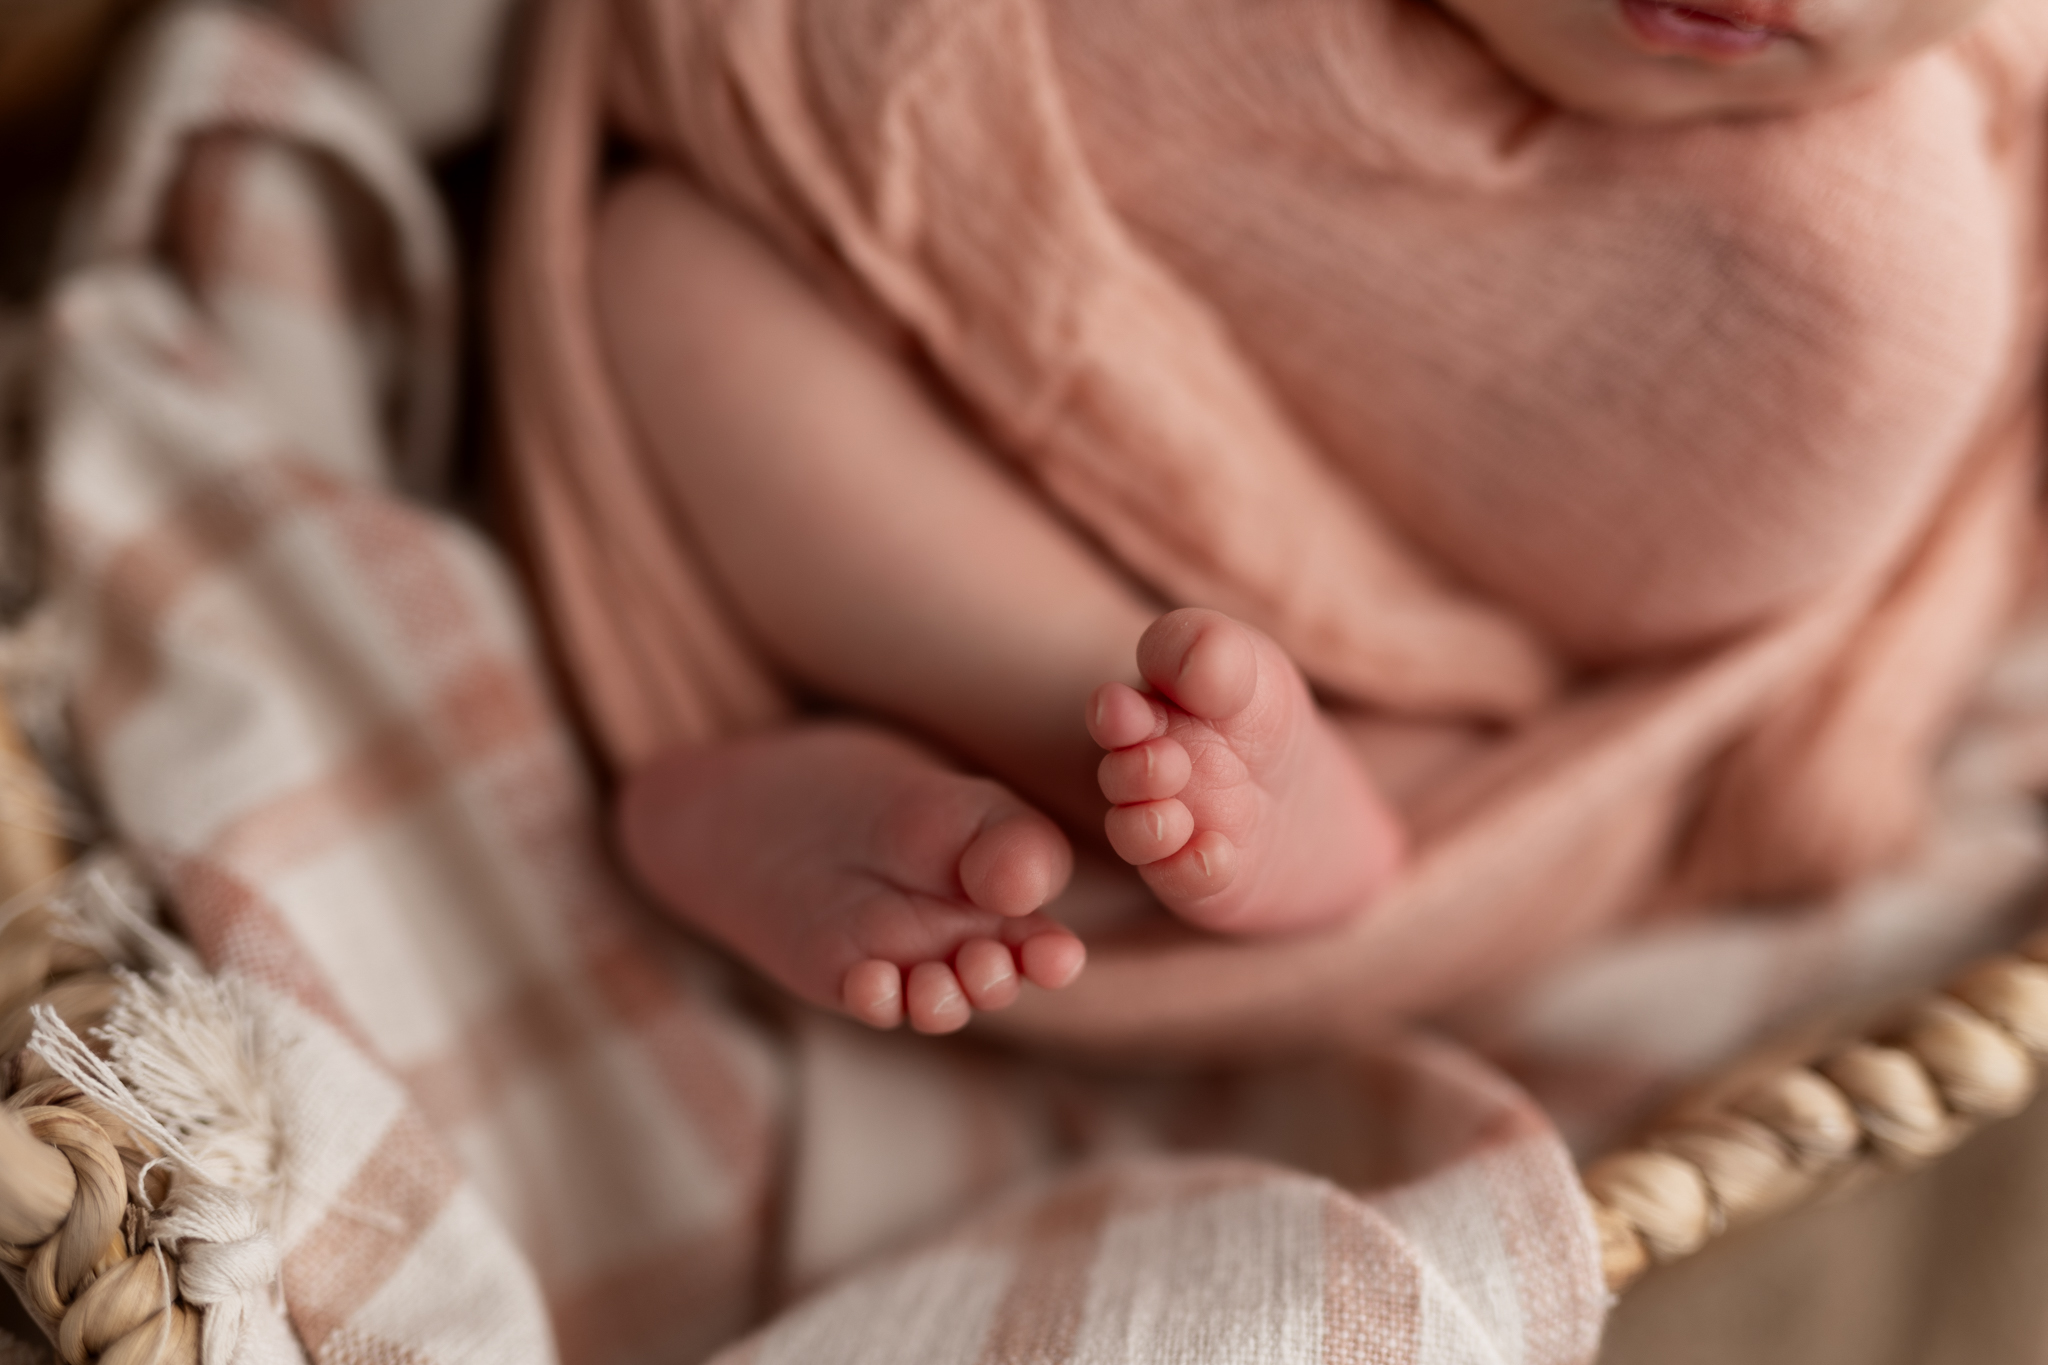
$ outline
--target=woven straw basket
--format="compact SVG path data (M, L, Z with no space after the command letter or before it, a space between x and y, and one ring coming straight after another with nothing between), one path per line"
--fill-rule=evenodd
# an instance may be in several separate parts
M0 917L0 1165L0 1260L16 1272L25 1309L52 1331L59 1357L68 1362L197 1362L199 1318L180 1296L176 1260L140 1242L140 1212L164 1198L163 1169L148 1170L162 1153L70 1083L55 1076L27 1046L39 1004L82 1033L99 1025L116 1000L118 983L104 957L58 933L54 915L37 901L39 889L54 886L66 862L66 848L54 831L54 803L9 717L0 714L0 900L12 908Z

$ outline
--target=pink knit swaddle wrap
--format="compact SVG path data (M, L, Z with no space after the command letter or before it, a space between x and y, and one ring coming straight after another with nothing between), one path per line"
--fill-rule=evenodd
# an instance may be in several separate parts
M1917 831L1932 754L2018 596L2034 550L2033 478L2044 25L2020 2L1856 100L1797 118L1629 132L1563 114L1532 98L1435 9L1401 3L1021 0L625 0L555 21L531 92L501 276L509 445L538 574L589 718L613 762L773 720L788 704L692 557L684 519L622 418L595 345L582 281L596 148L607 124L688 175L810 272L846 286L925 355L997 451L1164 601L1221 606L1273 633L1334 702L1434 759L1389 781L1417 837L1413 870L1373 913L1317 941L1225 945L1189 936L1099 947L1087 982L1024 1025L1072 1041L1207 1043L1309 1036L1455 998L1649 905L1836 885L1898 853Z

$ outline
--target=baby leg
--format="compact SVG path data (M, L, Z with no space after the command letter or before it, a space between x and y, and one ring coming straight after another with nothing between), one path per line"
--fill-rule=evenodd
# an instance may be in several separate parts
M1166 863L1146 876L1169 906L1210 927L1252 932L1301 927L1362 906L1392 866L1398 841L1391 818L1291 664L1262 636L1237 710L1226 713L1139 646L1159 611L950 423L902 365L839 317L766 248L671 177L648 174L621 185L600 213L594 292L609 354L627 400L713 572L763 645L820 690L933 735L1079 830L1102 820L1104 790L1091 776L1099 757L1082 703L1104 679L1151 680L1157 697L1123 691L1190 761L1184 790L1110 791L1112 799L1191 817L1176 843L1164 829L1142 850L1121 829L1117 850L1134 863ZM1226 891L1221 864L1196 881L1185 870L1226 849L1207 837L1182 856L1191 831L1219 835L1249 869ZM1095 725L1104 743L1120 750L1154 736ZM1324 867L1317 873L1283 877L1277 870L1293 858ZM1214 643L1253 636L1225 618Z
M958 774L909 742L871 727L819 725L674 752L635 775L621 801L620 840L633 870L665 904L801 998L887 1029L906 1017L922 1033L949 1032L967 1023L972 1009L1000 1009L1015 1000L1021 979L1056 990L1078 974L1085 954L1078 938L1036 911L1064 886L1073 865L1068 843L1053 824L993 782Z
M833 697L902 721L1000 776L1074 828L1095 827L1104 808L1090 776L1098 754L1083 725L1082 701L1104 678L1135 678L1132 649L1157 610L945 418L900 360L857 331L767 248L673 177L646 173L619 186L600 211L594 281L600 326L622 392L712 573L760 643L794 674Z

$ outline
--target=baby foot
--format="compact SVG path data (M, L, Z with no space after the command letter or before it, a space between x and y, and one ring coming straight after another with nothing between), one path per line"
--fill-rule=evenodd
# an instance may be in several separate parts
M1098 689L1089 703L1089 733L1109 752L1099 767L1100 790L1115 805L1104 823L1111 844L1170 909L1201 928L1236 933L1280 932L1324 925L1362 908L1396 871L1403 843L1398 823L1365 775L1342 737L1320 712L1299 671L1272 640L1216 611L1184 608L1156 620L1139 642L1136 661L1152 695L1115 682Z
M1057 990L1078 975L1086 955L1079 939L1038 910L1065 886L1072 869L1072 851L1057 826L994 782L957 773L908 741L872 728L817 726L670 753L634 776L622 796L617 825L626 860L653 895L675 915L724 943L792 993L884 1029L907 1019L921 1033L947 1033L966 1025L974 1010L1001 1010L1016 999L1022 981Z

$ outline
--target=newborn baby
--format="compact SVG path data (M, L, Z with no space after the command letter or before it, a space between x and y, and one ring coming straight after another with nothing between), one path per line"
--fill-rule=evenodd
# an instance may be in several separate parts
M1122 432L1136 464L1122 472L1005 459L1063 438L961 398L981 345L972 308L947 323L882 261L800 256L756 233L685 172L652 162L611 187L596 225L593 291L612 379L725 602L768 658L846 718L674 750L630 776L619 817L628 859L661 901L799 996L877 1026L943 1032L1081 972L1083 945L1045 910L1102 838L1166 910L1201 929L1244 936L1319 929L1366 912L1402 872L1407 835L1395 799L1415 765L1513 726L1577 679L1705 648L1849 583L1860 605L1944 503L2002 386L2018 331L2011 279L1990 268L1952 282L1910 248L1913 232L1990 261L2005 237L1954 204L1987 198L1936 138L1914 143L1915 110L1953 96L1931 78L1889 103L1870 94L1977 22L1987 0L1294 0L1289 5L1145 0L1107 37L1072 0L1047 6L1074 137L1106 200L1179 279L1201 280L1210 306L1180 334L1083 337L1120 360L1193 341L1249 351L1278 398L1242 420L1318 462L1248 461L1238 483L1172 485L1142 460L1179 433ZM1331 605L1286 613L1293 650L1241 618L1262 601L1173 583L1174 556L1313 563ZM1226 12L1248 35L1218 49L1214 81L1153 78L1143 25L1199 21ZM1298 511L1298 543L1247 549L1228 534L1230 503L1269 498ZM1838 105L1858 108L1842 171L1814 166L1793 126ZM1883 169L1891 156L1937 183L1893 256ZM989 274L1020 334L1060 324L993 240ZM988 195L1032 202L1036 168L989 159ZM1087 481L1097 518L1066 516L1029 484ZM1161 497L1197 509L1149 541L1127 528ZM1649 285L1623 267L1646 240L1682 262ZM1345 636L1352 597L1387 623L1384 649ZM1260 234L1277 221L1325 250L1265 251ZM1207 150L1147 155L1148 136L1168 127ZM940 211L905 200L866 207L884 224ZM1075 380L1057 421L1085 424L1092 397ZM1760 445L1783 467L1766 489L1744 475ZM1447 571L1424 573L1384 545L1421 547ZM1836 249L1831 214L1859 224L1856 253ZM931 335L954 322L952 361L934 363ZM1266 165L1261 146L1299 148L1293 163ZM1261 183L1256 204L1213 188ZM1344 519L1353 551L1316 518ZM1506 324L1472 298L1508 300ZM1235 180L1206 172L1236 155Z

